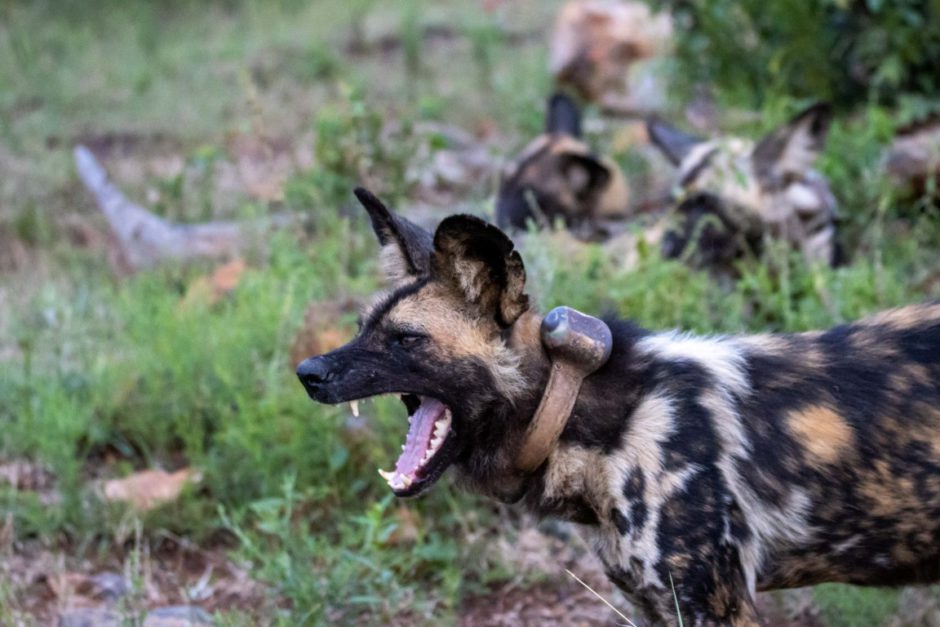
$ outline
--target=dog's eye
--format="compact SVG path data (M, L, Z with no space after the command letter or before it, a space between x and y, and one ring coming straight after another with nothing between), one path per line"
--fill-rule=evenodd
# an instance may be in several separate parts
M394 341L395 344L404 348L410 348L418 344L425 336L415 333L407 332L403 332L396 335Z

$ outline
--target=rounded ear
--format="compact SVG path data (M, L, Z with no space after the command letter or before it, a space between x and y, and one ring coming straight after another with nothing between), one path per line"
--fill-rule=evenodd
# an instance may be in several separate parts
M434 250L431 260L431 276L449 285L481 316L493 316L499 325L506 327L512 325L520 315L528 309L528 297L524 294L525 272L522 260L509 237L498 228L478 218L468 215L453 215L441 222L434 236Z
M752 159L757 177L763 184L772 184L789 174L802 174L811 167L819 153L823 150L832 118L832 107L827 103L816 103L801 112L785 124L765 136L755 147L752 153Z
M612 177L607 165L590 154L565 153L560 156L560 165L561 171L570 188L578 198L583 198L599 192L608 185Z
M552 95L548 102L546 122L546 132L550 134L566 134L577 138L581 138L581 116L580 109L571 97L563 93L559 92Z
M430 267L430 256L433 245L432 237L430 233L406 219L396 215L368 190L360 187L355 189L354 193L369 215L373 230L382 248L381 263L383 271L390 280L399 281L410 277L414 278L428 275Z
M665 122L656 115L647 119L646 123L647 131L651 141L664 155L671 163L678 166L689 153L694 146L705 140L686 133Z

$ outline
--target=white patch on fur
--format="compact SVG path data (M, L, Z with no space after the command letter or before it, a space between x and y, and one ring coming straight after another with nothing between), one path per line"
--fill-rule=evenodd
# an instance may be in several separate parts
M744 353L733 338L717 337L699 337L674 331L647 336L638 343L638 349L655 356L670 360L689 360L701 365L709 372L719 385L728 386L736 393L743 394L749 389L749 383L744 368Z
M822 200L813 188L799 181L797 181L787 187L785 193L786 200L790 204L800 213L811 212L817 212L822 204Z
M461 288L469 302L478 302L480 297L480 287L483 282L478 279L478 275L483 271L484 267L483 263L458 258L454 263L454 269Z
M812 166L819 153L818 143L812 133L812 119L808 119L800 123L787 138L785 147L777 160L773 165L774 169L782 175L789 174L801 174Z
M635 471L642 472L644 479L644 492L642 496L647 515L642 527L631 531L628 538L622 538L618 530L610 525L594 539L598 550L617 549L609 555L616 555L620 561L618 567L631 570L630 557L637 557L644 562L644 572L636 573L646 584L660 587L664 585L654 568L661 558L656 539L661 505L699 469L690 466L675 472L665 472L662 465L662 445L674 431L673 408L669 397L654 395L643 400L628 419L629 425L617 453L603 458L605 472L601 473L608 479L604 488L609 505L601 514L602 520L609 520L611 508L615 506L627 515L632 505L622 496L625 481Z
M833 546L833 549L835 553L839 554L843 553L856 546L857 546L862 539L862 536L858 535L855 535Z
M388 243L380 249L380 267L387 280L391 283L395 284L413 278L409 271L409 265L397 244L393 243Z
M512 402L523 395L528 386L528 382L520 369L521 357L503 342L499 342L494 348L494 359L490 368L493 374L495 384L502 394Z
M706 370L714 379L715 386L702 396L701 401L709 411L721 448L717 464L743 513L753 537L739 547L741 560L748 589L753 596L764 556L764 550L779 543L804 540L808 534L805 522L811 498L804 492L794 488L780 508L771 507L754 492L746 478L739 475L735 458L748 458L751 453L751 446L738 409L738 399L750 393L750 383L745 370L745 347L734 338L702 338L673 332L651 336L640 341L639 348L661 359L691 361Z

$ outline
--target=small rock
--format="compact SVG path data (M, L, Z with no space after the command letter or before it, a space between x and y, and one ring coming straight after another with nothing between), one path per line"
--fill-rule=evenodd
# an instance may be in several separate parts
M92 592L99 598L105 601L113 602L124 596L130 591L131 587L130 583L120 574L112 572L104 572L88 577L88 583Z
M212 624L212 617L203 609L193 606L170 606L149 610L142 627L189 627Z
M58 623L59 627L120 627L122 623L121 617L118 613L106 608L98 607L96 608L82 608L66 610L60 614Z

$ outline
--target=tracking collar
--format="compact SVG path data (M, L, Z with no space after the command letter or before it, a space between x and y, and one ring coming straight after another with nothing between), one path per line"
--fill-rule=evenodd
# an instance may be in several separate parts
M550 311L542 321L540 329L541 340L552 363L548 381L535 414L524 435L522 449L515 465L518 471L525 474L535 471L551 453L567 423L576 401L583 380L606 363L612 351L612 335L608 325L601 320L565 306L560 306Z

